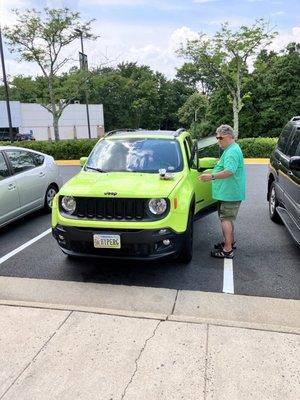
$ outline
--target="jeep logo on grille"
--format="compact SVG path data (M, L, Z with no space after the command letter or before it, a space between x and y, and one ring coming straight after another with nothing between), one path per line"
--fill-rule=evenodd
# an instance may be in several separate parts
M117 195L117 192L105 192L104 195L108 195L115 196Z

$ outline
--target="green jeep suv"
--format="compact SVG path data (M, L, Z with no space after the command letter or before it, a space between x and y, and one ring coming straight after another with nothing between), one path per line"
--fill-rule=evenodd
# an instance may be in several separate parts
M53 234L63 252L71 256L89 256L143 259L156 259L169 256L175 256L183 262L188 262L192 259L193 245L193 222L200 216L216 210L216 204L211 195L211 182L202 182L197 179L200 174L209 172L217 162L216 158L198 158L200 142L196 145L187 131L180 129L176 131L121 130L110 132L100 139L88 158L81 158L82 170L63 186L54 200L52 211L52 222ZM203 147L215 143L215 138L203 140Z

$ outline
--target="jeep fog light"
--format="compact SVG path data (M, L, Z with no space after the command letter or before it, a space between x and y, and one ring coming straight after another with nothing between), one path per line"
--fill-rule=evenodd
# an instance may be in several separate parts
M167 207L167 203L165 199L151 199L148 204L150 212L155 215L160 215L164 213L166 211Z
M75 211L76 207L76 203L75 199L71 196L64 196L62 199L61 203L62 207L67 213L71 214Z

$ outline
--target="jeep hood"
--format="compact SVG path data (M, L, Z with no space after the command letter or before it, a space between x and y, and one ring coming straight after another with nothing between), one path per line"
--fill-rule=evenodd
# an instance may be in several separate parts
M160 179L159 173L144 173L122 172L115 172L103 173L82 171L65 184L60 191L60 195L68 195L84 197L110 197L133 198L153 198L168 197L178 183L179 183L183 176L183 172L174 173L174 178L170 180L166 180Z

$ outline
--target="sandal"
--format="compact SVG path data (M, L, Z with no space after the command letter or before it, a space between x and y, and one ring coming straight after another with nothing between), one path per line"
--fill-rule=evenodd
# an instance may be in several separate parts
M218 243L214 245L214 249L222 250L225 244L225 242L221 242L219 243ZM235 250L236 250L237 246L236 248L236 241L232 243L232 249Z
M217 250L212 250L211 252L211 256L215 258L220 258L225 259L223 258L233 259L234 255L233 248L232 250L228 252L224 251L224 249L219 249Z

